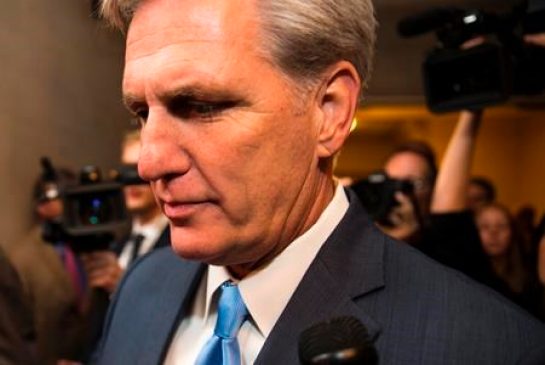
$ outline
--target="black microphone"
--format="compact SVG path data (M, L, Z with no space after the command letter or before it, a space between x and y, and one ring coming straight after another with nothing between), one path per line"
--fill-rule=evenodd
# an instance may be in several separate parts
M345 316L331 319L327 321L318 323L303 331L299 338L299 359L302 365L374 365L378 364L378 356L372 340L369 335L366 328L357 318L350 316Z
M403 19L398 22L397 29L399 34L404 37L412 37L430 32L442 27L447 23L452 21L463 12L458 9L450 7L441 7L424 11L415 15L410 16Z

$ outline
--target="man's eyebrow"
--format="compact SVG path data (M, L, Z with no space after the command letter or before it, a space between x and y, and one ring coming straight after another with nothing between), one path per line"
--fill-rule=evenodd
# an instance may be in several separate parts
M198 85L193 85L189 86L183 86L166 91L159 95L159 99L164 103L169 103L173 101L198 101L205 100L214 101L227 101L240 102L244 99L243 96L228 90L224 90ZM133 111L139 107L147 105L145 99L134 94L128 93L123 95L123 103L127 109Z
M144 105L145 105L145 101L141 98L135 95L131 94L124 94L122 98L122 101L125 106L128 110L133 111L135 110L137 106Z
M167 102L175 100L189 100L187 101L196 100L223 100L240 99L232 92L215 88L202 86L203 85L192 85L190 86L184 86L167 91L163 93L159 96L163 102Z

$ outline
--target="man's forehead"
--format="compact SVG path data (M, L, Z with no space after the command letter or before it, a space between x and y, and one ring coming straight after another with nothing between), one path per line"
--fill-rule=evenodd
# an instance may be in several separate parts
M223 1L209 0L196 1L168 0L147 0L137 10L128 32L123 87L126 105L133 101L141 101L144 90L142 85L151 86L162 95L175 89L203 87L210 89L212 81L223 83L237 77L246 62L261 56L260 45L257 39L257 19L247 7L238 8L242 5L250 2L238 0Z
M216 0L148 0L142 2L136 11L128 31L127 40L127 49L140 48L143 44L147 46L159 46L165 40L171 42L176 40L190 42L194 41L215 42L232 41L243 35L248 37L252 28L256 25L256 17L251 1L233 0L228 1Z
M429 167L424 157L417 153L410 151L403 151L397 153L390 157L386 163L386 169L389 174L393 175L397 175L405 177L425 177L429 172Z

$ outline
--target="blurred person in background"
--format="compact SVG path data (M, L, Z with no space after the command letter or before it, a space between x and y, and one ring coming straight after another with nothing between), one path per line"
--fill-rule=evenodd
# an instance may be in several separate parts
M540 281L543 286L545 286L545 215L544 215L537 226L534 235L534 240L537 244L537 259L536 257L538 272L538 276Z
M488 178L482 177L472 177L469 182L468 186L467 197L467 208L474 212L480 207L486 204L494 202L496 198L496 189L494 185Z
M32 312L23 292L21 283L17 274L1 248L0 249L0 364L5 365L28 365L39 364L36 358L35 347L36 336L35 331Z
M110 302L110 298L127 268L139 258L152 251L170 245L170 232L168 228L168 221L159 208L148 182L142 182L141 184L127 185L123 187L125 204L132 222L131 232L128 238L119 242L113 242L109 250L92 251L81 255L87 273L90 287L94 289L89 319L90 324L87 336L84 359L90 358L102 333L102 327ZM122 141L121 161L123 165L130 166L137 164L140 151L140 137L138 129L126 132Z
M535 233L535 239L538 243L538 272L540 281L542 285L545 285L545 216L544 216L538 226ZM538 46L545 47L545 32L541 32L539 33L531 34L527 34L523 37L526 43L531 44ZM536 0L532 3L535 8L534 11L545 11L545 1L541 0Z
M538 227L536 223L537 212L534 206L527 204L519 208L513 216L513 217L517 230L522 237L522 244L521 248L523 256L527 260L532 261L536 264L539 240L539 237L536 237Z
M384 166L385 173L391 178L410 182L412 186L412 194L397 192L395 198L399 204L390 211L389 219L390 225L384 225L380 227L393 237L411 243L418 241L422 232L421 229L429 224L432 193L437 175L437 168L435 160L435 154L427 143L420 141L409 141L397 147L389 156Z
M471 214L466 205L466 196L474 145L481 119L481 112L463 111L460 115L444 155L441 168L437 168L435 154L428 144L418 141L410 141L396 148L388 158L384 166L385 173L391 178L410 182L413 187L412 193L396 192L395 198L398 204L388 214L389 224L378 224L379 228L392 237L409 243L439 262L463 272L471 277L496 289L501 287L501 283L495 278L480 244L479 235Z
M544 234L541 239L539 243L538 264L538 271L539 277L541 284L545 286L545 234Z
M85 334L87 302L87 287L82 266L77 257L60 233L60 219L63 213L62 190L75 181L75 174L67 168L54 169L45 167L43 173L37 180L34 187L34 206L36 223L22 241L15 245L9 256L20 277L35 320L37 341L37 355L44 364L55 364L58 359L79 359L83 348Z
M85 254L82 258L88 275L90 287L101 288L110 294L115 290L120 279L127 267L138 258L154 249L170 245L168 225L168 221L159 208L152 191L148 183L135 185L128 185L123 188L125 203L132 222L131 233L127 240L112 243L111 250L97 251ZM125 165L137 165L140 149L139 130L134 130L126 133L122 142L121 162Z
M497 203L491 203L481 207L476 213L476 220L483 248L497 277L501 279L505 286L504 294L511 299L538 317L543 318L542 289L538 282L534 268L534 263L527 262L522 254L523 238L519 233L513 217L507 208Z

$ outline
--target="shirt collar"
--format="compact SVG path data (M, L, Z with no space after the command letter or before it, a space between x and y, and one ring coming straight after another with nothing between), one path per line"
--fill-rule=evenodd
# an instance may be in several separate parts
M250 274L238 283L241 294L247 308L259 330L264 337L268 336L317 253L338 224L348 209L348 200L342 186L338 184L333 198L314 225L309 228L305 233L296 239L279 255L263 268ZM207 279L206 294L205 321L209 313L212 297L218 287L227 280L235 281L225 267L209 265Z
M145 237L153 237L157 236L158 237L168 224L168 220L163 214L159 214L149 222L145 224L141 224L135 220L133 221L132 226L132 234L141 234Z

